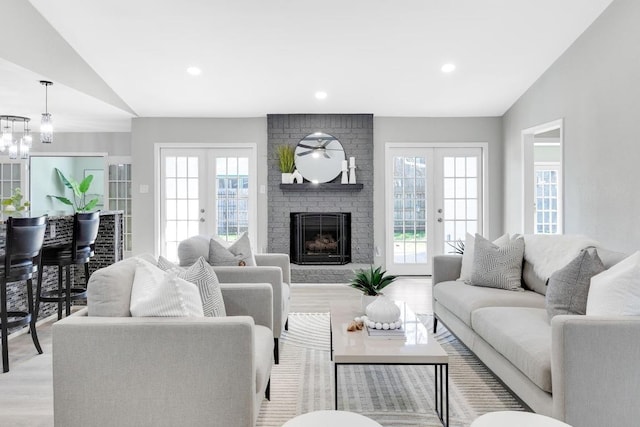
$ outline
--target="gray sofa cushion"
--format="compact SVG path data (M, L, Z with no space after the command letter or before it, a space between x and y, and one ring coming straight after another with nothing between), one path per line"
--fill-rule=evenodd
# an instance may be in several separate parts
M495 244L484 238L480 235L476 233L475 242L475 247L474 262L471 277L471 284L478 286L488 287L512 290L522 290L521 282L522 272L522 266L524 250L524 238L518 238L513 239L501 246Z
M582 315L586 314L586 307L591 278L595 275L605 270L604 266L595 249L584 250L565 267L555 272L550 277L545 300L549 321L557 314L575 314Z
M209 248L211 237L203 235L196 235L180 242L177 249L180 266L189 266L195 263L200 257L209 258Z
M472 323L474 331L515 366L535 384L546 392L551 392L552 388L551 375L551 327L548 323L546 309L519 307L492 307L479 309L472 313Z
M116 317L131 317L130 309L131 293L136 268L138 264L137 259L134 257L116 263L110 266L97 270L91 275L87 285L87 303L89 316Z
M459 281L450 281L437 284L433 289L434 298L448 309L467 325L471 327L471 313L478 308L487 307L529 307L545 309L545 301L543 296L532 291L516 292L501 289L478 287L466 284Z

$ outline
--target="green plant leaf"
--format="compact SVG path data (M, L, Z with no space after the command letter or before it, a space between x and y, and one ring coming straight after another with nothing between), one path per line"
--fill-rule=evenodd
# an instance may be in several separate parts
M89 176L85 177L79 185L79 192L83 194L87 192L90 186L93 179L93 175L87 175Z
M67 205L73 206L73 204L69 199L65 197L52 195L48 195L48 197L52 197Z
M91 211L97 204L99 200L97 199L99 198L95 198L91 200L83 207L78 209L78 210L83 211Z
M68 188L73 190L73 187L71 183L58 168L55 168L59 178L64 185Z
M13 202L14 201L10 198L11 199L5 199L2 201L2 205L7 206L12 204Z

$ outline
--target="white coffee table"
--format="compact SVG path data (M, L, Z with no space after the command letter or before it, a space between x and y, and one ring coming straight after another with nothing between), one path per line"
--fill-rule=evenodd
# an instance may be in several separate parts
M433 365L435 370L435 407L437 414L444 426L449 426L449 414L448 355L434 338L430 337L424 326L404 302L395 302L401 308L401 318L405 332L405 340L376 338L369 337L366 328L360 331L348 332L347 326L361 310L360 304L344 302L331 303L330 309L331 329L331 354L334 365L334 387L335 409L338 404L338 366L350 364L359 365Z
M282 427L325 427L329 426L334 427L382 427L380 424L362 415L350 412L342 411L322 410L324 411L315 411L298 416L286 422Z
M515 426L522 427L572 427L561 421L542 415L528 412L514 411L499 411L485 414L473 421L470 427L511 427Z

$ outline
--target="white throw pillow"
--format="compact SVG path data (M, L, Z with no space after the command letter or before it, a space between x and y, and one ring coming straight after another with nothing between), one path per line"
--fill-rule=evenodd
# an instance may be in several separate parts
M214 237L210 240L209 253L209 264L219 266L256 266L256 262L251 247L250 241L247 232L243 232L238 239L229 245L228 246Z
M473 269L475 250L475 236L469 233L466 233L466 237L460 276L458 280L468 283L470 282ZM492 242L498 246L502 246L510 241L510 237L508 233L506 233Z
M200 257L194 264L186 268L178 266L161 256L158 258L158 267L165 271L175 272L179 278L186 280L198 286L199 291L202 302L202 306L205 317L217 317L226 316L226 312L219 282L217 276L204 257Z
M607 270L591 278L586 311L586 315L607 316L631 316L640 315L640 250Z
M194 284L180 278L174 273L166 273L157 267L146 261L138 259L131 292L130 309L132 317L203 317L203 309L198 287Z

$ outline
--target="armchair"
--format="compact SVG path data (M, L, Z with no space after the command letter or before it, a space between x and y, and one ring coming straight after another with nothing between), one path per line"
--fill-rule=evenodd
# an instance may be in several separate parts
M264 394L269 398L269 381L272 364L272 304L263 303L272 299L272 287L265 283L221 285L228 317L176 318L133 318L126 315L136 262L129 259L95 272L88 283L88 307L53 325L54 422L56 426L155 426L200 425L254 427ZM110 301L104 296L110 294L119 301Z
M275 363L279 364L279 348L278 341L283 330L288 328L288 317L290 298L290 285L291 281L289 256L285 254L255 254L257 267L213 266L220 283L230 284L235 283L257 283L268 282L273 288L273 321L274 353ZM209 244L210 236L198 235L182 241L178 247L178 255L181 266L189 266L201 256L209 259Z

